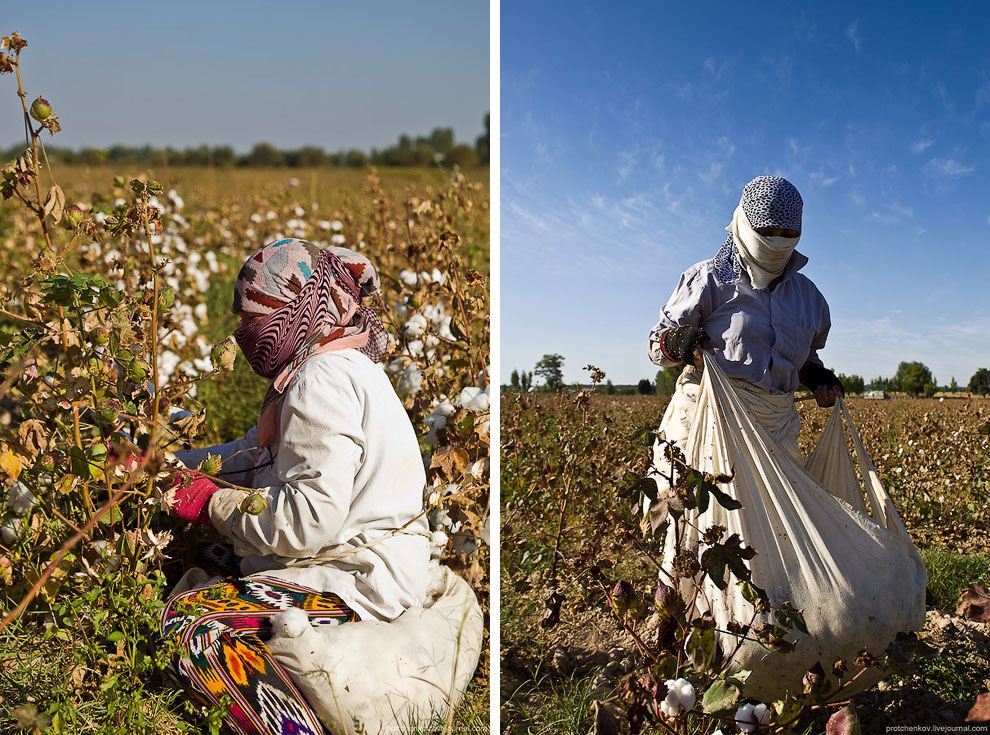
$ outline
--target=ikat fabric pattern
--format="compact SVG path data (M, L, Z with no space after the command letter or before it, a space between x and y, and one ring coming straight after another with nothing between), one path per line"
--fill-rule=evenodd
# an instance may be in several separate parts
M786 179L775 176L758 176L744 186L740 203L753 229L768 227L779 227L801 231L803 200L796 188Z
M168 599L161 616L163 642L176 648L166 673L199 703L221 707L221 697L228 696L225 724L240 735L325 735L326 730L289 675L273 657L264 642L271 633L270 616L293 606L306 611L313 625L335 625L359 620L358 616L336 595L324 594L281 580L254 578L225 580L206 588L190 590Z

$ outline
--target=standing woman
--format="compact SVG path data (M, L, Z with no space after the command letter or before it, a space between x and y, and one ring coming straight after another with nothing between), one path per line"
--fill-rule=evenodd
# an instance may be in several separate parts
M687 436L698 395L702 349L711 352L756 416L779 441L797 456L799 419L792 393L801 384L812 390L819 406L831 406L844 391L838 378L823 365L816 352L824 347L831 323L827 302L811 280L799 272L809 259L795 250L802 231L803 200L793 184L778 176L759 176L745 185L724 242L713 258L698 263L685 271L650 334L649 353L652 361L666 368L687 363L660 426L663 438L681 447ZM654 466L662 472L669 472L669 465L659 444L654 453Z
M310 625L335 625L358 620L393 620L405 610L421 604L426 594L429 556L428 529L422 514L425 473L415 432L381 365L388 339L379 318L361 299L380 290L376 270L364 256L336 246L324 250L304 240L288 239L266 245L247 260L236 281L233 310L243 321L233 336L255 372L272 380L257 424L243 440L178 454L180 461L192 468L212 453L224 460L219 474L232 483L257 490L263 504L243 489L223 488L192 472L175 485L172 512L184 519L214 526L231 544L208 547L203 564L218 571L229 561L239 561L239 572L225 578L200 576L197 587L176 593L167 602L160 621L166 642L175 645L172 672L194 699L226 708L224 723L230 731L243 734L324 733L323 726L289 674L276 662L264 642L272 633L271 617L292 607L304 611Z

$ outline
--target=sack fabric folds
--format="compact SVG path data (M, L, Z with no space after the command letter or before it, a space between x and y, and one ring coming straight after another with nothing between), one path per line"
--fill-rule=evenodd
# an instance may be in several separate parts
M925 619L926 570L855 429L843 400L839 398L814 452L804 462L797 452L798 417L791 394L775 395L749 389L727 377L712 357L705 353L703 374L690 367L683 372L660 427L660 437L681 448L689 465L702 471L733 476L722 489L743 504L741 510L727 511L714 500L705 512L686 511L685 547L698 548L701 533L717 523L758 551L750 563L753 584L765 589L774 608L788 601L803 612L809 635L793 630L789 636L799 641L791 654L772 653L755 641L741 641L727 630L729 621L746 624L753 620L754 608L741 594L741 587L733 578L723 592L707 578L695 603L698 613L710 610L715 619L720 649L725 656L734 651L732 669L752 671L743 694L766 701L801 691L803 674L819 662L828 671L838 657L850 665L862 649L880 656L898 633L921 630ZM842 425L848 425L866 491L852 468ZM856 681L856 691L874 685L883 673L874 668ZM669 477L669 463L659 442L654 452L654 466ZM669 569L674 540L669 532L664 566Z

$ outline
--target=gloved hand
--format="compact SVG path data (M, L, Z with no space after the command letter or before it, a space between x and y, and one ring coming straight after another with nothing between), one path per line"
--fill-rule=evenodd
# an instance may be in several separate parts
M815 397L818 405L822 407L831 407L839 396L844 396L844 389L838 377L830 370L814 363L809 362L804 365L799 372L799 379L802 384L811 390Z
M221 488L207 478L192 472L180 473L178 478L168 492L171 499L169 505L170 511L175 515L185 520L206 525L212 525L209 513L209 503L211 496ZM184 475L192 480L186 488L182 486Z
M700 346L704 348L710 347L710 339L704 329L698 326L690 325L679 326L663 332L661 344L663 352L669 359L679 362L690 362L695 363L695 348Z

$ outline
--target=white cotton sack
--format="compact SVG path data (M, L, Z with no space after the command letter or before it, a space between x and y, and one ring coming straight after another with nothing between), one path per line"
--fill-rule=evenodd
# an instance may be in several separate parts
M445 567L441 567L446 582L436 600L408 610L392 622L369 620L316 628L307 624L299 636L288 635L289 625L265 642L275 659L287 670L314 710L336 733L387 735L417 729L427 729L459 702L478 664L483 632L483 615L470 585Z
M700 532L717 524L759 551L750 563L753 583L765 589L774 607L787 602L802 610L809 635L792 630L788 637L796 641L796 649L787 655L771 653L758 643L721 632L717 638L722 651L734 651L732 670L750 670L743 695L765 701L777 700L785 691L801 691L803 674L817 663L827 667L839 657L850 665L863 648L879 656L898 633L922 630L925 619L926 569L894 507L841 399L833 412L845 419L865 483L862 488L854 479L839 417L828 424L817 459L810 463L827 483L850 483L850 487L827 486L807 468L791 446L755 417L762 401L778 400L778 396L755 396L730 381L707 352L695 406L686 401L682 416L668 409L661 427L668 439L682 430L685 420L690 427L681 445L688 463L701 471L733 476L721 489L741 503L742 509L729 512L713 501L703 514L695 510L684 513L690 524L683 542L690 548L701 547ZM724 591L707 578L695 603L695 613L712 612L719 631L728 631L731 622L746 623L754 619L754 610L733 580ZM871 668L842 697L877 683L883 672ZM781 426L796 414L788 395L781 398ZM664 564L670 565L673 545L668 535ZM757 616L757 625L767 617Z

